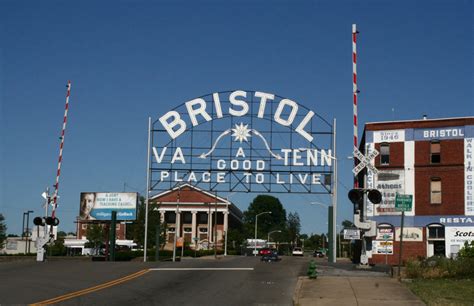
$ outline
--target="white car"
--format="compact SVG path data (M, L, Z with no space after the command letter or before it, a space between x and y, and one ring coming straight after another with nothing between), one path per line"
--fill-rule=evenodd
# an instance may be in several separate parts
M292 255L295 256L303 256L303 252L302 248L298 247L295 247L292 252Z

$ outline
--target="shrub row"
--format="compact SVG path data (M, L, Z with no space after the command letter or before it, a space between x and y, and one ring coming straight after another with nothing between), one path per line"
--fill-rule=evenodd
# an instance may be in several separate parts
M443 257L432 257L424 260L412 260L407 262L406 267L406 276L409 278L419 279L454 278L470 278L474 277L474 258L464 257L466 258L461 257L456 259L451 259Z

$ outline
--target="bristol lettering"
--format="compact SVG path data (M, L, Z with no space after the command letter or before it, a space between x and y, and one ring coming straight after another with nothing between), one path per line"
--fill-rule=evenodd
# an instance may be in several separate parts
M236 90L225 92L217 92L190 100L158 117L150 126L150 170L152 186L151 190L167 190L182 182L190 183L210 191L277 192L292 192L329 194L332 190L333 165L336 159L333 155L334 136L333 125L313 111L290 99L266 92Z

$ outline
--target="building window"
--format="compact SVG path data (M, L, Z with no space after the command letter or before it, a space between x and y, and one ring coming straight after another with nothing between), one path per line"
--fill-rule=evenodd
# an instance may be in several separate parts
M190 228L186 227L185 229L184 227L184 232L187 233L191 233L192 232L192 228Z
M176 223L176 213L172 212L170 212L165 214L165 222L169 224L172 224Z
M441 179L439 178L432 178L430 184L430 203L433 204L441 204L442 198Z
M390 161L390 145L387 143L382 143L380 147L380 164L383 165L389 165Z
M175 227L171 227L167 229L168 233L174 233L175 231Z
M183 222L186 223L192 223L192 214L189 212L184 212L182 213L183 215Z
M438 164L441 162L440 149L440 142L438 141L432 141L430 145L430 159L432 164Z
M201 224L207 224L208 222L208 217L207 213L198 213L198 223Z
M444 239L445 237L445 231L444 226L440 225L432 225L428 227L428 239Z
M201 228L203 227L199 228L199 232L202 233L207 233L207 228Z
M85 230L87 229L87 224L82 224L82 229Z

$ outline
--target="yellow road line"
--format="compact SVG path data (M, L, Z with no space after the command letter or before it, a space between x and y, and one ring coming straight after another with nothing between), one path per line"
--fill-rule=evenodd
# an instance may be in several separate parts
M145 269L129 275L112 281L95 286L67 294L50 299L32 304L30 304L31 306L40 305L47 305L56 303L60 302L76 297L83 295L100 290L125 282L143 275L149 272L149 269Z

